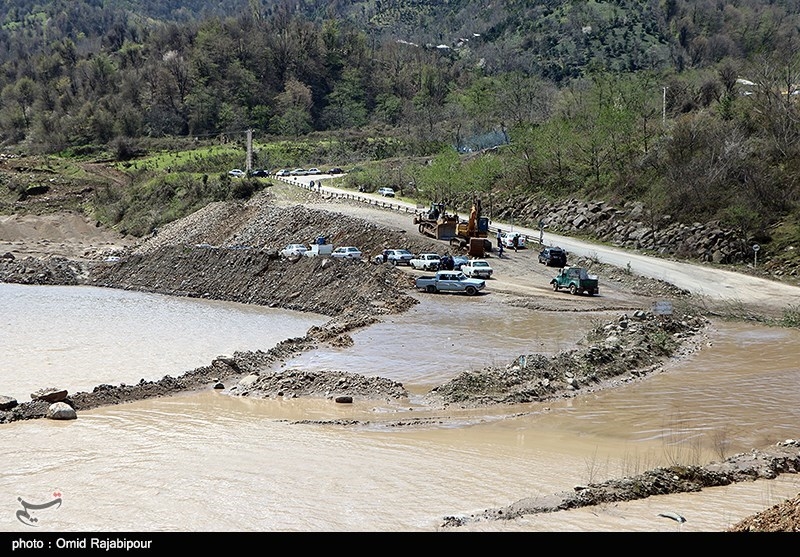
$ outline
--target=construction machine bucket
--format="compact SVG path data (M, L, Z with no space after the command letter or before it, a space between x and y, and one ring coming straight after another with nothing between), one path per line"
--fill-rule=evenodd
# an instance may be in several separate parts
M485 239L481 238L471 238L469 244L468 251L468 255L472 257L481 258L485 257Z

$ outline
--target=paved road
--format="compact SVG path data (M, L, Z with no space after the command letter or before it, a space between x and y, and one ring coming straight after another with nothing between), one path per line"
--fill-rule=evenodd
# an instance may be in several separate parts
M696 297L714 303L729 304L733 307L742 304L773 311L781 311L790 307L800 308L800 288L770 280L724 270L715 267L674 261L648 256L629 251L545 232L541 236L545 245L557 245L575 255L592 257L603 263L614 265L640 275L662 280L689 291ZM321 179L325 181L322 192L349 196L369 200L389 203L401 210L414 213L418 208L415 204L396 199L386 198L375 194L357 193L330 185L332 175L298 177L284 181L308 186L312 179L317 185ZM540 231L493 220L491 230L498 228L519 233L530 237L532 248L540 237Z

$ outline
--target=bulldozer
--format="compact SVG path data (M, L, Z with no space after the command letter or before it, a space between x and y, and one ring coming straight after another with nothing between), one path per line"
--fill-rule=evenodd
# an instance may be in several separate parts
M455 237L457 233L456 229L459 222L459 217L455 214L448 215L445 210L445 204L433 202L427 213L414 216L414 224L418 225L419 232L424 235L439 240L450 240Z
M457 223L456 228L455 235L449 240L452 247L463 250L466 249L468 254L473 257L484 257L486 251L491 251L492 247L491 242L488 238L489 226L489 218L482 216L481 205L479 198L473 198L473 202L468 220Z

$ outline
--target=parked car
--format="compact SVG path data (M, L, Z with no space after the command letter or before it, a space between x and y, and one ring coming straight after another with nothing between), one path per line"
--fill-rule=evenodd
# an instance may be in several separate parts
M437 253L423 253L418 255L409 262L410 266L414 269L420 270L435 271L439 269L441 258Z
M420 277L415 280L416 289L431 293L445 292L452 293L464 293L472 297L485 288L485 281L481 279L470 278L458 271L439 271L433 276L426 276Z
M261 169L257 169L252 171L252 176L259 177L267 177L269 176L269 172L267 170Z
M289 175L294 176L305 176L306 174L306 170L302 168L297 168L290 171Z
M333 167L327 172L330 174L340 174L344 173L343 169L339 167Z
M382 196L387 197L395 197L395 193L393 189L388 187L383 187L378 190L377 193Z
M245 177L246 173L242 170L237 168L238 169L233 169L229 171L228 170L228 175L234 177Z
M350 246L346 246L344 247L340 247L333 250L331 257L339 259L361 259L362 253L358 248Z
M409 251L405 249L388 249L376 256L375 261L379 263L387 262L393 265L406 265L410 266L410 262L413 258L413 254Z
M539 253L538 260L539 262L548 266L559 267L563 267L567 265L567 256L566 251L559 247L546 247Z
M493 269L487 260L481 259L474 259L461 266L461 270L467 277L474 278L480 278L487 279L491 277L493 273Z
M311 169L306 170L306 175L313 175L322 174L322 173L318 168L314 167L310 168Z
M307 246L303 244L289 244L284 248L280 251L280 255L284 257L303 256L308 250Z
M501 240L505 249L514 249L514 237L517 236L517 247L521 249L526 247L527 236L512 232L507 232L505 233L501 233Z
M599 281L598 276L589 274L587 269L580 267L565 267L560 270L559 274L550 281L553 290L557 292L562 288L566 289L573 295L577 295L585 293L590 296L599 294Z
M282 170L278 170L275 175L279 177L283 177L288 176L291 174L291 171L287 169L280 169Z

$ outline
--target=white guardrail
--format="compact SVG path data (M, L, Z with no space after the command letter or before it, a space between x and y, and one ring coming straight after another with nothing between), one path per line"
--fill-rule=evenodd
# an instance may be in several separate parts
M281 177L273 176L272 178L310 191L319 193L322 199L342 199L360 202L380 208L390 210L416 215L423 214L427 211L427 207L413 206L410 204L402 202L391 202L384 199L377 199L370 196L349 192L328 186L321 186L321 180L313 180L314 184L313 188L310 183L297 179L297 177ZM490 238L494 238L497 233L498 229L508 229L509 225L500 222L498 226L490 224L488 228ZM528 234L522 234L526 236L528 241L536 241L537 239Z
M313 180L314 186L309 183L299 180L295 177L280 177L274 176L273 179L287 183L319 194L322 199L340 199L360 202L380 208L411 214L418 214L422 209L403 203L386 201L385 199L377 199L373 197L344 191L325 186L319 185L319 181Z

